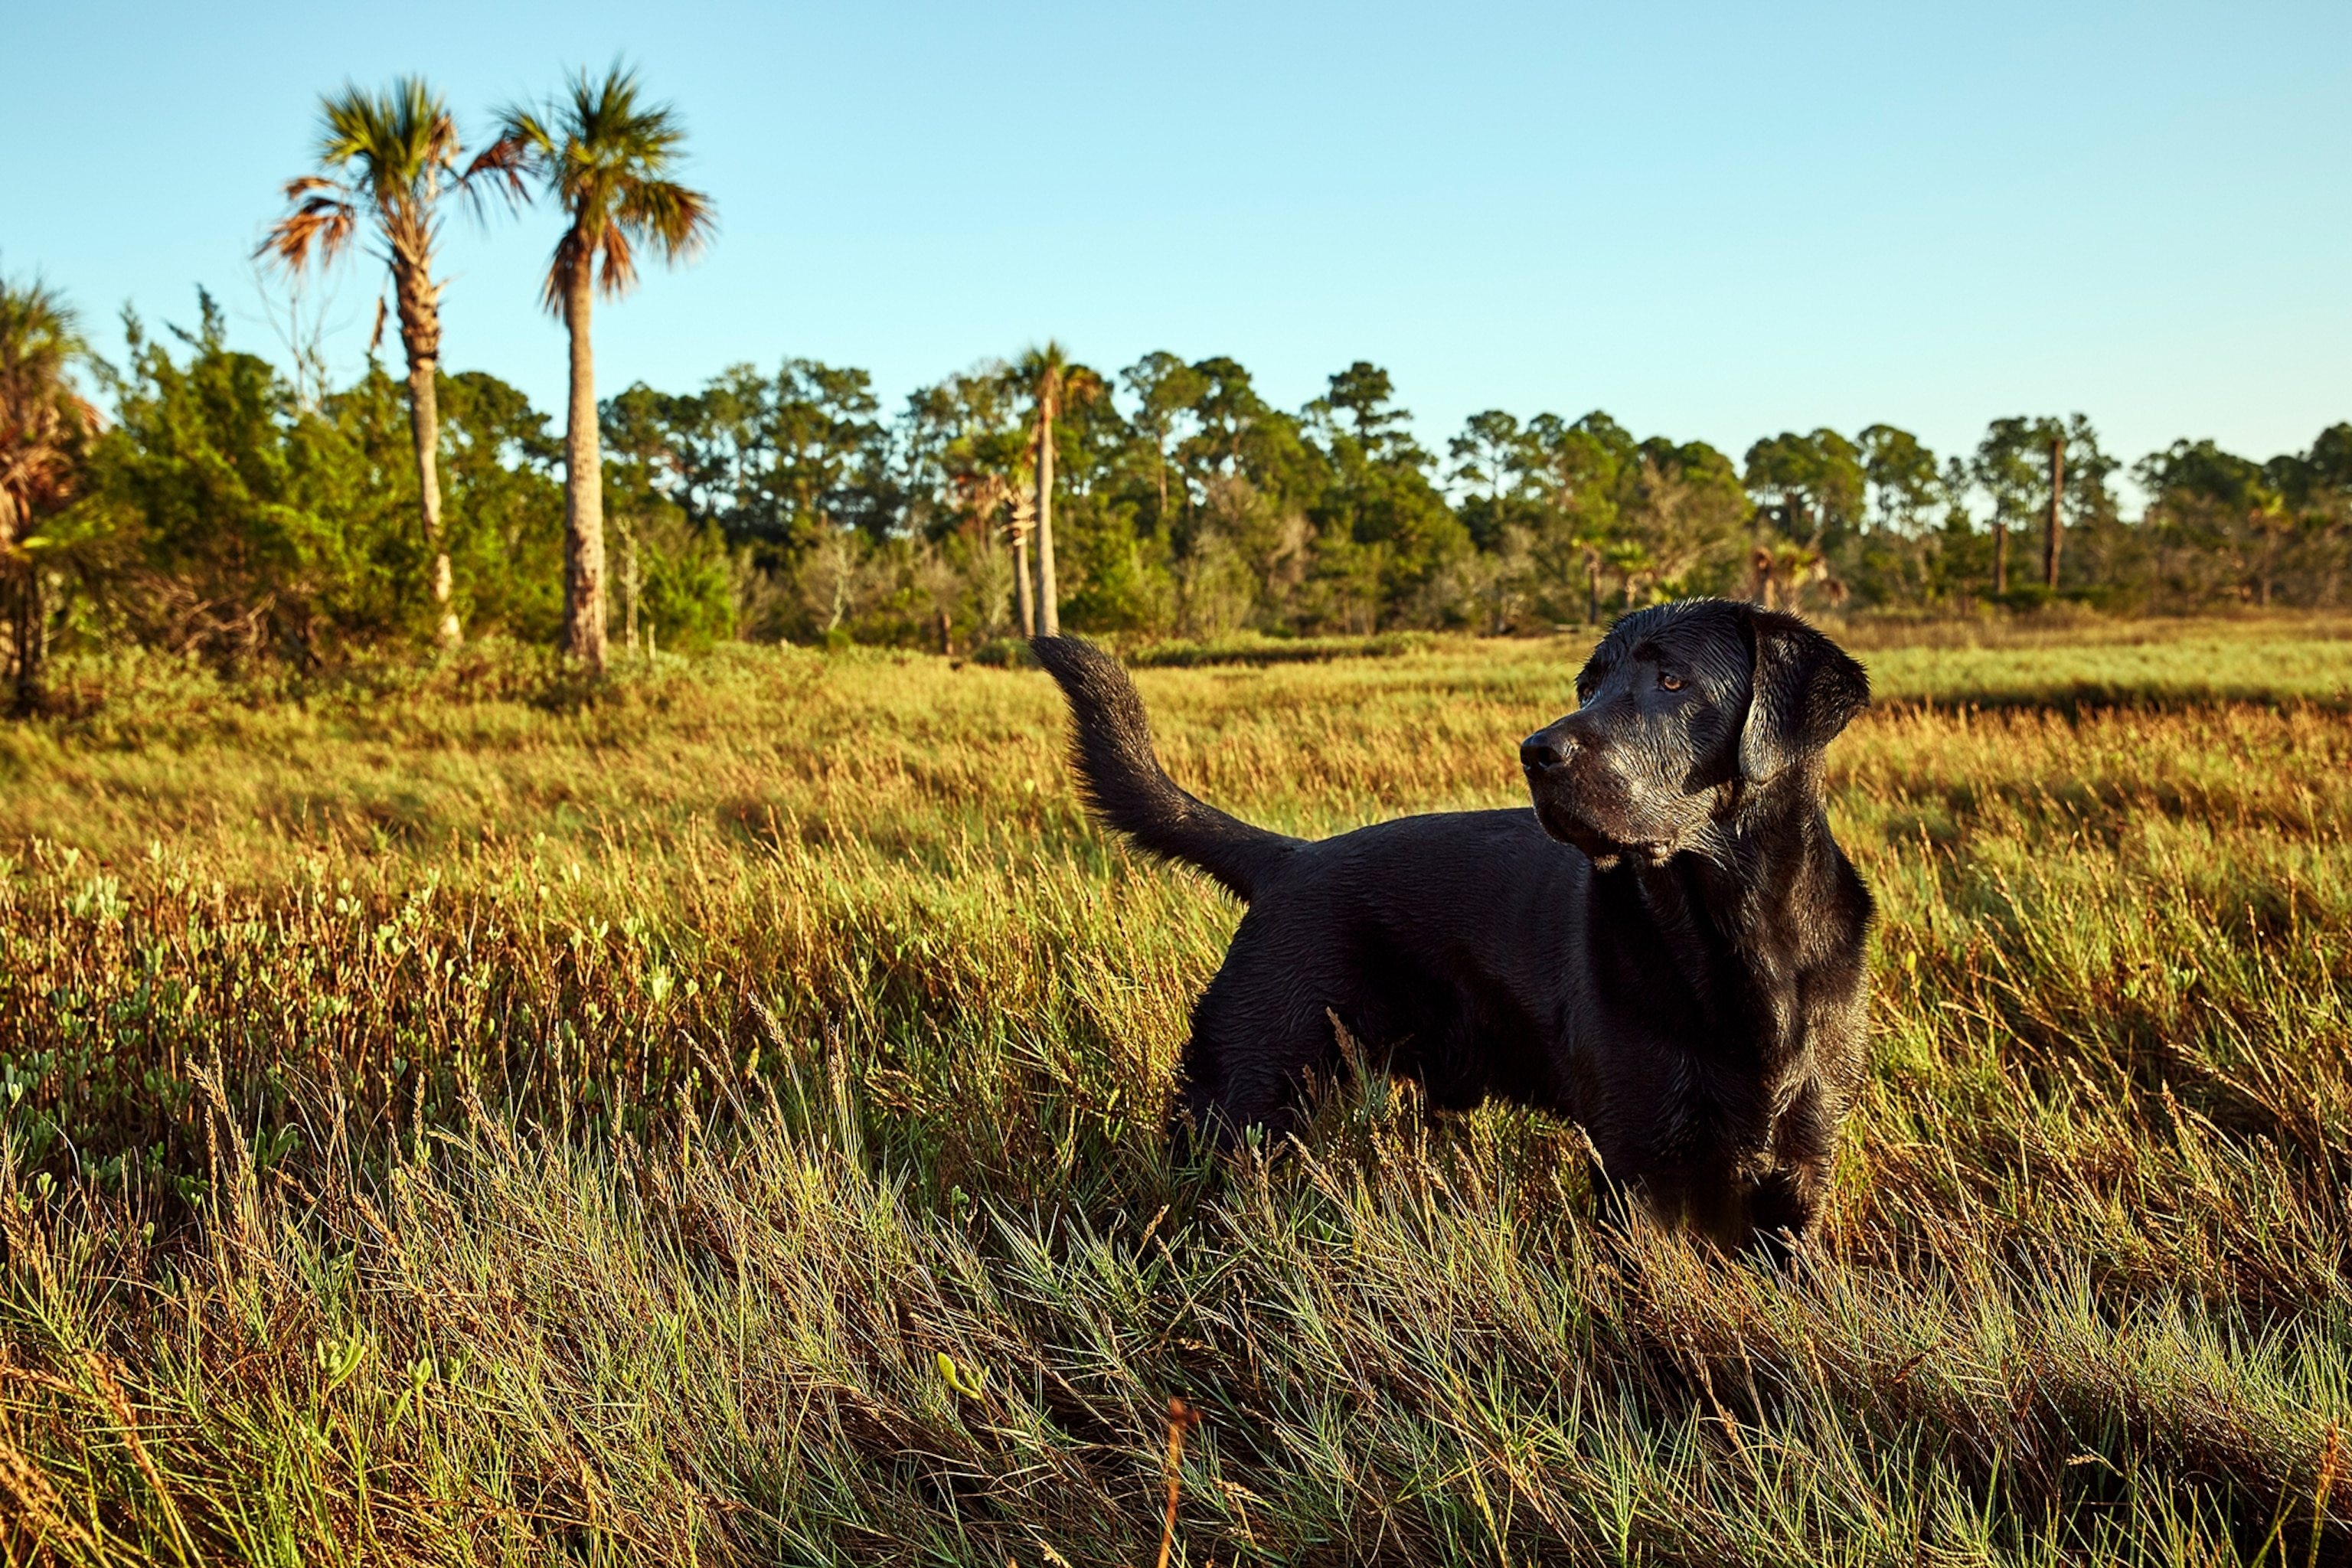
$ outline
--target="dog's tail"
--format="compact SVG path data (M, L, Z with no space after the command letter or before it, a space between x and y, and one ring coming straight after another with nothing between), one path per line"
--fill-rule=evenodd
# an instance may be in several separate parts
M1248 825L1203 804L1170 780L1156 757L1142 702L1120 665L1095 646L1075 638L1038 637L1030 645L1040 664L1055 679L1070 703L1074 721L1072 760L1087 799L1101 817L1149 853L1198 866L1244 901L1251 900L1265 877L1290 857L1301 841Z

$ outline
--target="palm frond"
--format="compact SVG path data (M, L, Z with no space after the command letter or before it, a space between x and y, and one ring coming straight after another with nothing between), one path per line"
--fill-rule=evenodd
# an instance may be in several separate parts
M617 208L618 222L642 238L651 240L661 248L667 260L693 259L708 243L715 228L715 216L707 195L668 180L634 183L623 188Z
M321 165L352 169L378 205L413 204L436 194L443 177L454 174L459 146L456 126L444 100L417 78L398 78L388 92L378 97L349 84L340 95L322 100Z
M37 280L18 286L0 278L0 552L20 548L28 521L64 504L72 495L85 443L100 427L100 413L67 379L72 365L88 355L76 312L55 290Z
M442 97L416 77L402 77L380 95L351 84L320 100L320 132L316 152L321 171L288 181L283 193L294 210L276 223L257 252L298 270L315 256L321 265L331 264L352 239L363 216L383 233L394 269L429 268L438 236L436 205L446 185L463 181L456 171L461 149L457 126Z
M602 254L603 263L598 283L600 292L609 298L618 297L635 285L637 274L629 228L618 222L607 222L603 226L595 247Z
M268 256L290 270L299 272L315 254L321 267L331 264L352 238L357 227L357 212L352 203L341 195L317 194L272 226L256 256Z
M478 216L481 212L485 191L505 197L510 206L527 205L532 197L527 176L530 168L530 132L518 132L509 125L494 142L476 156L459 177L459 184Z
M1106 389L1102 376L1091 368L1070 359L1066 348L1056 340L1050 339L1031 348L1006 372L1013 386L1030 399L1033 408L1049 417L1058 417L1064 406L1089 401Z
M638 281L638 249L649 246L669 262L692 258L716 230L710 198L668 177L683 145L684 128L669 105L646 105L635 72L616 62L600 79L582 70L544 106L513 105L499 110L499 137L466 170L465 181L481 177L520 201L529 184L543 190L562 209L568 220L541 290L543 304L560 315L573 283L585 269L604 296L624 294Z
M1091 401L1107 391L1107 384L1103 376L1089 366L1073 363L1066 371L1063 378L1062 395L1065 405L1073 405Z

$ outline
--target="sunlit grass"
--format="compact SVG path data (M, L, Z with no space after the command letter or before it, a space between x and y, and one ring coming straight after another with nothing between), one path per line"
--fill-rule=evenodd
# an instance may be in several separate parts
M1207 1412L1185 1451L1181 1561L2297 1563L2350 1552L2352 1086L2351 642L2326 622L2170 626L1858 631L1884 701L1832 753L1832 815L1880 897L1873 1080L1851 1127L1822 1257L1780 1279L1652 1238L1596 1244L1574 1131L1517 1111L1424 1121L1409 1089L1379 1079L1325 1104L1303 1152L1231 1171L1170 1166L1159 1119L1189 1006L1237 915L1202 879L1136 862L1085 821L1060 763L1059 701L1040 675L901 656L746 650L635 672L593 699L495 650L436 671L259 695L156 662L107 671L108 701L0 740L0 1544L14 1560L1148 1562L1158 1550L1164 1401L1178 1393ZM1440 644L1374 659L1142 671L1171 771L1203 795L1286 830L1318 834L1406 810L1517 804L1515 741L1563 705L1580 641Z

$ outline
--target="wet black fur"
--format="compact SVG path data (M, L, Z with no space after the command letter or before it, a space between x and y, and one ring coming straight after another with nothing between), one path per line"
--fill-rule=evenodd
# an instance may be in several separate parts
M1244 825L1181 790L1158 765L1140 700L1115 660L1083 641L1040 637L1032 647L1071 701L1076 767L1097 812L1148 852L1201 867L1249 905L1221 969L1196 1005L1172 1124L1227 1144L1251 1125L1286 1131L1308 1073L1339 1066L1329 1014L1423 1085L1433 1107L1467 1108L1491 1094L1562 1114L1587 1130L1610 1191L1730 1246L1801 1240L1813 1221L1864 1058L1868 890L1832 837L1822 798L1822 751L1869 700L1862 667L1803 621L1744 604L1703 599L1636 611L1616 624L1579 676L1579 709L1528 738L1520 752L1535 809L1416 816L1311 842Z

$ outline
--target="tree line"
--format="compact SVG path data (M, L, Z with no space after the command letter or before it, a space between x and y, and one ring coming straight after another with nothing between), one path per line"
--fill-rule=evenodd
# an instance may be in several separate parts
M418 80L322 100L317 167L291 181L261 254L296 276L369 247L390 285L363 375L340 389L231 345L215 302L159 338L129 315L124 363L92 356L62 295L43 284L0 280L0 635L19 708L38 705L44 658L58 646L124 643L316 665L358 645L453 645L488 633L547 643L601 670L609 637L633 647L690 647L726 637L973 647L1036 628L1203 637L1456 626L1496 635L1587 623L1657 597L1726 592L1809 611L1964 612L2073 600L2126 614L2339 601L2352 535L2352 424L2330 426L2305 450L2259 461L2185 439L2133 465L2147 507L2126 520L2115 494L2120 467L2083 415L1999 417L1971 450L1940 456L1894 426L1766 436L1737 458L1703 442L1635 436L1607 416L1475 414L1440 454L1423 446L1386 371L1358 361L1297 410L1269 404L1238 361L1155 353L1111 374L1077 363L1055 342L946 377L886 414L866 372L799 359L730 367L692 393L635 385L598 401L590 331L594 298L626 293L645 256L688 259L712 233L711 200L672 178L684 142L679 119L618 67L539 104L501 109L487 145L467 158L446 104ZM562 426L490 374L444 369L436 256L451 202L484 216L546 199L562 217L540 300L570 332L570 393ZM397 321L405 374L395 381L376 353L387 321Z

